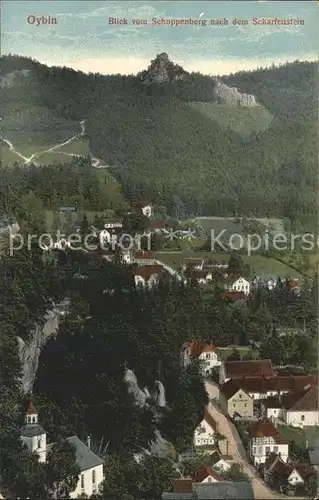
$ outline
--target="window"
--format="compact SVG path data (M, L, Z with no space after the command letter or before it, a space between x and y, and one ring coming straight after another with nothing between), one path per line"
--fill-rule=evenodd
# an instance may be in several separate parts
M265 451L266 449L266 454L269 453L270 453L270 447L268 446L266 446Z
M233 403L233 407L235 408L236 407L236 403Z
M31 418L29 415L27 418L27 423L31 423Z
M301 421L304 421L305 419L305 415L301 415Z
M244 405L245 409L247 406L246 402Z
M276 454L278 451L278 446L274 446L274 450L273 450Z
M212 483L212 478L210 475L208 478L208 483Z
M81 489L84 489L84 474L81 474Z
M96 472L94 469L92 472L92 480L93 486L96 482Z
M35 423L36 422L36 418L34 417L32 417L32 423Z
M38 441L38 449L41 448L41 438L39 438Z
M239 394L239 398L241 399L242 398L242 394Z

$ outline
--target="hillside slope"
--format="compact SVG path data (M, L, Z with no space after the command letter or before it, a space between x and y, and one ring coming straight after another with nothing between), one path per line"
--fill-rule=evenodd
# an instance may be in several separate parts
M190 215L212 215L233 216L237 214L295 218L317 213L317 171L315 110L315 64L298 62L284 66L224 77L223 81L231 87L237 87L239 93L246 93L264 107L229 107L217 103L213 78L195 73L189 74L169 61L169 80L157 85L153 75L150 84L145 71L138 77L88 75L65 68L49 68L34 61L7 56L1 59L1 77L17 70L29 70L28 77L17 86L3 86L4 116L7 124L13 121L22 123L23 113L33 117L41 107L45 115L58 117L59 122L52 128L40 125L45 141L51 142L60 127L73 127L74 123L86 118L89 145L94 155L102 158L123 185L129 198L148 198L165 206L168 212L174 213L177 206Z

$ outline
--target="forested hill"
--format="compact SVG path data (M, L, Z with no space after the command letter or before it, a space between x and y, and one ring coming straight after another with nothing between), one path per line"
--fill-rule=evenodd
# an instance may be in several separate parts
M230 106L215 101L214 82L210 77L198 74L188 74L169 61L168 80L162 67L161 85L154 83L154 78L147 79L153 83L145 86L145 71L139 77L115 75L111 76L88 75L65 68L49 68L34 61L18 57L6 56L1 58L1 84L4 98L3 114L18 113L22 106L38 106L52 109L65 118L76 120L85 119L92 152L110 165L113 173L123 184L128 198L150 198L156 203L164 205L169 213L175 212L177 205L189 214L231 216L238 214L286 217L299 220L304 215L315 214L317 209L316 63L297 62L282 66L223 77L224 84L254 96L259 104L255 107ZM22 68L31 71L15 85L6 86L7 75Z

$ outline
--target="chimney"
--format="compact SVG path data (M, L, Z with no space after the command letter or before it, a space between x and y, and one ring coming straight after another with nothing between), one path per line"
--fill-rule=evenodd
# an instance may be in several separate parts
M91 438L89 435L87 438L87 446L90 450L91 448Z

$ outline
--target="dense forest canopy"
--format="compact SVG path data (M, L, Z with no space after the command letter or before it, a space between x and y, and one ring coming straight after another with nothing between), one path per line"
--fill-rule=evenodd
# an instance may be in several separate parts
M272 113L273 119L267 130L254 132L247 140L205 116L189 103L202 102L216 106L213 81L210 77L194 73L161 85L143 85L139 79L132 76L85 74L65 68L49 68L35 61L14 56L3 56L1 60L2 76L17 69L30 69L30 74L20 86L3 89L4 114L20 107L36 105L54 110L65 119L86 120L91 150L111 166L112 173L121 182L128 198L145 197L166 206L170 213L176 208L176 199L192 215L233 216L237 214L286 217L294 220L317 213L316 63L300 62L222 77L224 82L242 91L255 95L256 99Z

